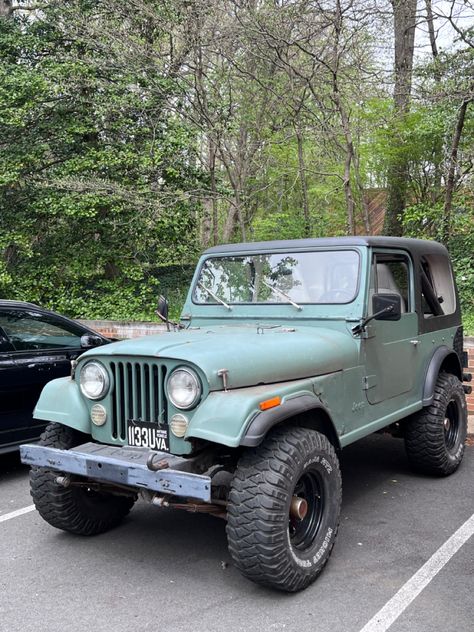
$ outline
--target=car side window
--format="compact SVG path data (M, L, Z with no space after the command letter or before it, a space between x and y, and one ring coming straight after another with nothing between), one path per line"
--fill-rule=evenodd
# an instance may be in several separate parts
M81 338L79 334L73 331L63 324L55 321L55 319L39 313L7 310L0 312L0 327L5 333L14 349L18 351L24 351L69 348L81 348Z
M442 255L427 255L422 258L420 269L422 296L422 310L425 318L453 314L456 309L456 302L454 284L452 273L448 258Z
M406 255L386 253L375 253L373 257L369 298L369 314L372 314L372 297L374 293L383 294L398 294L401 298L401 314L413 311L411 286L410 261Z

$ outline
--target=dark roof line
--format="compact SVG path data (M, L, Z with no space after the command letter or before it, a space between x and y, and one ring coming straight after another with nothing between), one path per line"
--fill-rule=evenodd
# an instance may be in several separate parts
M291 240L282 240L226 244L212 247L206 250L203 254L224 254L228 253L265 251L320 248L324 247L359 246L402 249L412 252L416 251L419 255L426 254L447 254L446 248L440 243L433 241L409 238L376 236L351 236L349 237L314 238Z
M0 306L24 307L26 307L40 309L44 310L45 309L37 305L32 303L23 301L15 300L0 299ZM45 310L48 311L50 310Z

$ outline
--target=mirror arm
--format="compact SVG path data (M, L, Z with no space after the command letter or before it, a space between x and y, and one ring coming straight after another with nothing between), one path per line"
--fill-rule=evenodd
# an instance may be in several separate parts
M159 310L155 310L156 315L167 325L167 330L170 331L170 325L171 325L175 328L179 329L183 329L186 327L180 323L173 321L169 320L169 319L159 312Z
M394 310L394 306L390 305L376 313L362 320L362 322L352 328L352 332L354 335L358 335L362 333L365 329L367 324L374 319L383 314L392 312Z

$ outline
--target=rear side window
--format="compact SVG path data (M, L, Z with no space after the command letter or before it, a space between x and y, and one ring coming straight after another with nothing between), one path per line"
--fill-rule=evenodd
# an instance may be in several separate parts
M454 283L450 264L448 258L442 255L426 255L421 260L421 268L422 310L425 318L430 318L435 316L448 315L453 314L456 309L456 300Z

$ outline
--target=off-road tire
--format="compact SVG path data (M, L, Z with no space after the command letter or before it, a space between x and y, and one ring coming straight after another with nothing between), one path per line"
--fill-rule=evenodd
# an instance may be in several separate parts
M272 430L261 445L245 452L238 463L231 485L228 507L227 535L230 553L237 568L249 579L257 583L288 592L295 592L305 588L314 581L321 572L329 559L338 530L342 491L339 463L334 449L327 437L315 431L297 427L285 427ZM301 489L302 481L309 481L307 497L314 496L314 507L319 508L318 526L316 532L309 529L307 538L297 544L295 528L290 517L290 505L296 488ZM317 495L311 491L313 478L320 487L320 501L316 501ZM304 520L296 527L304 530ZM309 509L305 521L311 514ZM306 494L297 493L299 498Z
M422 473L438 476L446 476L452 474L459 466L463 457L467 432L467 409L464 391L462 384L456 376L443 372L439 374L435 387L433 403L407 420L405 435L405 443L407 455L412 469Z
M37 467L32 467L30 473L30 481L31 493L36 508L44 520L54 527L79 535L94 535L107 531L119 524L129 512L135 502L134 498L90 491L83 487L65 487L58 485L55 481L60 474L59 472ZM40 445L62 449L69 449L87 441L87 436L71 428L55 423L47 426L39 441Z

